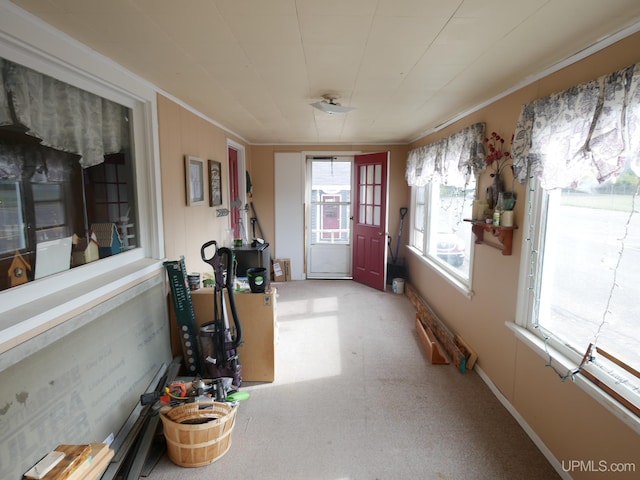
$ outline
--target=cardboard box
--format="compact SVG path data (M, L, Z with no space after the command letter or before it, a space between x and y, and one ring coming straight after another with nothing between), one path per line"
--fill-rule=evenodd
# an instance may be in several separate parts
M276 305L277 291L273 287L268 293L235 293L234 297L238 316L243 329L243 342L238 349L242 372L243 381L268 382L276 381L276 343L277 339L276 322ZM191 292L191 297L198 329L204 324L210 322L214 319L214 288L202 288ZM227 315L232 315L228 301L228 289L224 289ZM228 322L233 326L233 318L227 318Z
M276 259L273 263L273 282L283 282L291 280L291 274L290 259Z

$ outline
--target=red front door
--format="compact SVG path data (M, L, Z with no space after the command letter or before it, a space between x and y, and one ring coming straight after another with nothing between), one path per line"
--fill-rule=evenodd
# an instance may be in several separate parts
M353 280L380 290L385 290L386 280L386 260L387 190L388 152L370 154L357 155L354 162L355 168L355 201L353 239L353 263L352 270Z

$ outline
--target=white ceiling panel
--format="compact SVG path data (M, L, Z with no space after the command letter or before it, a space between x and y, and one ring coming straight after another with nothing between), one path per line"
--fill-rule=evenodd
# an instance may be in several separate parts
M378 0L351 0L347 1L341 0L296 0L296 7L300 15L315 15L338 16L373 16L376 10Z
M405 143L572 56L621 30L637 31L640 14L639 0L254 0L108 0L12 0L18 6L154 84L164 92L214 120L251 143L347 143ZM328 115L309 106L326 93L339 95L339 102L356 108L346 115Z

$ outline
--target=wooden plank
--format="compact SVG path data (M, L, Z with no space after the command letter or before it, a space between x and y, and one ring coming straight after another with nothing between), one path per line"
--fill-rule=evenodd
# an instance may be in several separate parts
M613 355L607 352L599 347L596 347L596 352L600 354L604 357L608 359L608 360L622 368L626 371L633 375L637 378L640 378L640 372L632 367L628 365Z
M54 468L43 477L43 480L66 480L89 458L91 450L90 445L69 445L63 444L54 449L65 454L65 458L60 461Z
M444 354L441 347L430 330L422 325L418 314L416 314L416 330L419 339L427 355L428 360L433 364L448 364L450 363Z
M581 369L579 374L581 374L599 388L611 396L619 402L630 411L637 416L640 417L640 407L634 404L614 390L585 369Z
M454 336L447 328L444 324L435 314L425 301L420 297L415 289L409 284L405 282L405 293L415 307L421 323L432 331L437 340L440 342L444 350L451 360L462 374L466 371L467 360L464 354L456 344L454 340Z
M471 347L465 342L463 338L458 335L454 336L454 342L456 345L464 355L466 359L466 370L472 370L477 360L477 355L475 351L471 349Z
M109 464L115 453L113 449L109 448L105 443L93 443L91 446L91 464L89 470L85 475L84 480L99 480Z

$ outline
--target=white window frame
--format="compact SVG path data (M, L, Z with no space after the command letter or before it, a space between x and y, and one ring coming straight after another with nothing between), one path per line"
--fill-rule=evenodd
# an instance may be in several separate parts
M536 302L536 274L542 270L542 254L546 232L546 220L550 206L554 204L553 193L544 191L539 185L538 180L531 178L526 200L529 212L525 217L523 223L523 242L521 251L518 296L515 322L506 322L506 326L513 330L518 338L531 348L548 363L550 358L553 367L559 373L577 372L577 367L581 364L583 355L566 345L551 333L535 328ZM579 373L568 376L572 381L609 411L640 434L640 418L627 409L618 401ZM591 364L582 367L614 391L624 393L611 376Z
M468 279L459 274L455 268L437 256L430 253L430 242L434 241L433 236L437 234L437 225L433 225L431 221L433 217L431 213L434 202L434 198L439 192L439 183L429 183L423 187L425 190L425 206L424 210L426 219L424 228L422 245L416 245L415 240L416 233L415 218L412 214L410 223L411 233L409 251L419 259L424 264L436 272L467 298L471 298L473 294L472 288L473 272L473 260L475 248L475 242L472 241L467 247L469 254L469 270ZM411 211L416 212L416 195L418 187L411 187ZM468 228L471 229L471 223Z
M425 249L425 239L427 235L426 213L427 211L427 201L424 199L423 207L424 217L420 226L416 225L416 220L418 209L417 207L418 195L419 190L425 188L425 198L427 194L426 187L415 187L411 187L411 206L410 229L411 233L409 247L420 253L421 256ZM422 238L418 238L419 235Z
M132 113L136 190L139 247L102 260L0 292L0 355L5 352L66 321L79 313L160 271L164 254L164 246L162 222L156 90L149 84L127 72L121 67L12 6L3 4L0 8L0 56L130 108ZM21 39L26 37L34 39L33 43Z

